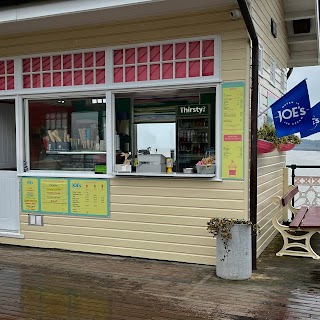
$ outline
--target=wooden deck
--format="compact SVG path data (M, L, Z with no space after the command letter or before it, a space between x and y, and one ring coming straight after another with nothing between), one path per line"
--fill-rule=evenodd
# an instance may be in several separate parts
M276 257L275 253L280 249L281 240L278 236L258 261L258 269L250 280L242 281L229 281L220 279L215 276L215 267L208 266L99 255L17 247L0 245L0 320L34 319L75 320L89 319L118 320L158 320L225 319L282 319L320 319L320 262L309 258L283 257ZM320 254L320 235L316 235L314 247Z

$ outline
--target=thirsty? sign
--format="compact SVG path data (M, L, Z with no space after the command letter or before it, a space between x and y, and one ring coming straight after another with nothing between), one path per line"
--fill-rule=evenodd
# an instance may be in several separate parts
M201 104L199 105L193 105L177 106L176 112L178 116L196 116L209 115L209 105L207 104Z

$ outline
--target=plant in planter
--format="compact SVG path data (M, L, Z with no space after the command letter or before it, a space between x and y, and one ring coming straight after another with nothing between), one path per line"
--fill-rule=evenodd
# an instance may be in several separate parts
M216 273L220 278L235 280L242 280L250 278L252 270L251 261L251 230L257 230L259 229L258 225L255 225L250 221L242 219L220 218L211 218L207 224L207 229L216 239L216 254L217 258L216 263Z
M297 136L293 134L279 138L276 133L276 130L274 126L265 122L259 129L258 132L258 139L259 139L270 142L271 143L276 147L278 151L286 151L290 150L296 145L301 143L301 139Z

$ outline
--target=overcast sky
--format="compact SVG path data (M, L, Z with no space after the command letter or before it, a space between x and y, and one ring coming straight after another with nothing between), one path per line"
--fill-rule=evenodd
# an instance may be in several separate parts
M295 68L294 67L293 72L289 78L288 83L288 90L289 90L306 78L307 78L307 83L308 87L311 106L313 106L320 101L320 66L316 66L318 67L307 67ZM308 137L307 138L307 139L320 140L320 133L317 133Z

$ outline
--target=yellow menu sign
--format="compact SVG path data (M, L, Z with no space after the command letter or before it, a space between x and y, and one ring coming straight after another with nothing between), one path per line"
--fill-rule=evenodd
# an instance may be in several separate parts
M222 112L223 120L223 130L227 131L232 130L243 131L243 124L244 116L243 118L244 108L244 85L238 86L230 86L230 83L228 83L223 86L223 114Z
M39 211L39 183L37 178L23 178L22 181L22 210L25 211Z
M41 211L51 213L68 213L68 179L40 179L41 197Z
M76 214L107 215L108 213L107 200L107 182L98 179L94 180L88 180L81 179L77 180L70 180L70 214Z
M222 85L222 179L232 179L239 180L243 179L243 171L244 155L243 151L244 141L244 104L245 82L229 82Z
M21 181L21 203L23 212L38 212L44 214L84 215L93 216L99 216L110 217L109 207L109 180L101 179L92 179L52 178L48 178L22 177Z
M222 153L223 162L222 177L229 179L239 179L243 177L243 160L242 162L243 156L243 139L242 133L237 134L223 134Z

